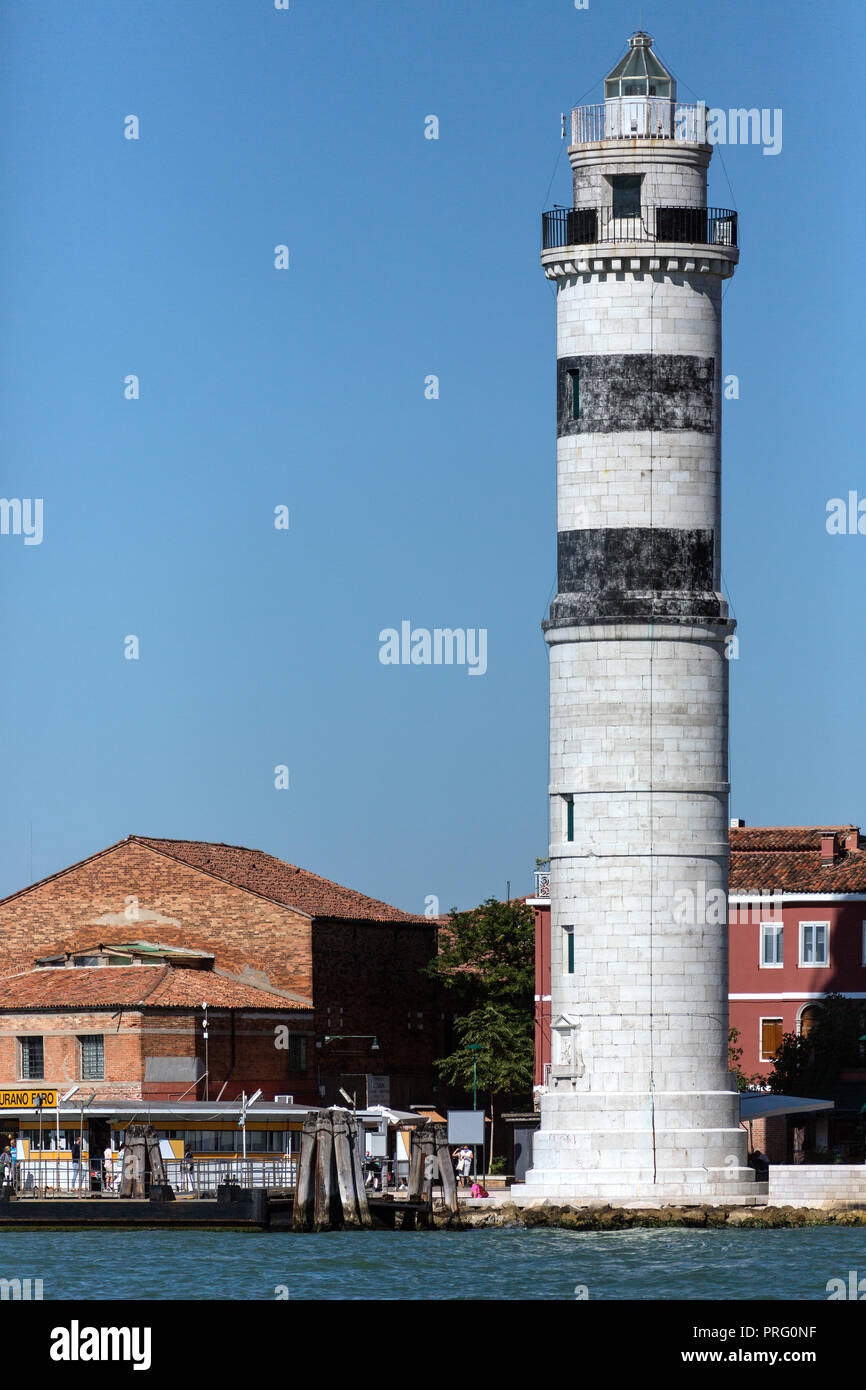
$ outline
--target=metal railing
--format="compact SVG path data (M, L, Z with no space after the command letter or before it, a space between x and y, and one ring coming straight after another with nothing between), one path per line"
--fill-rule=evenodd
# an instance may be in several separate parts
M216 1196L217 1187L230 1182L242 1186L284 1190L294 1188L297 1174L298 1155L289 1156L204 1158L164 1160L167 1180L178 1195ZM102 1164L90 1166L86 1161L77 1165L68 1159L32 1158L18 1161L14 1168L14 1191L19 1198L68 1196L85 1197L98 1192L103 1196L119 1196L121 1176L119 1163L115 1160L110 1178L106 1176Z
M535 888L535 896L538 898L550 898L550 870L534 870Z
M542 237L544 250L570 246L627 243L662 243L736 248L738 244L738 216L735 211L721 208L643 206L629 214L615 213L612 207L594 208L556 208L542 214Z
M681 104L657 97L641 96L614 98L600 104L576 107L572 111L572 144L589 143L613 139L672 139L686 143L705 144L707 139L707 109L705 103Z
M217 1187L230 1183L241 1186L283 1190L294 1189L297 1177L298 1155L287 1157L249 1157L245 1160L235 1157L182 1160L165 1160L166 1178L177 1194L199 1197L216 1195Z

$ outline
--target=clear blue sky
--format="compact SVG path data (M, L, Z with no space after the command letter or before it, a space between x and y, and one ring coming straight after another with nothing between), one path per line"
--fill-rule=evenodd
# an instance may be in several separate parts
M550 0L294 0L284 13L269 0L7 1L2 6L3 75L0 83L2 496L44 498L44 542L0 536L2 780L0 893L19 888L37 879L132 832L253 845L407 908L470 906L487 895L529 891L535 855L546 852L547 660L540 628L555 574L554 301L538 263L540 211L569 197L568 163L558 135L561 110L594 99L640 17L637 2ZM725 578L739 623L740 659L732 665L732 812L754 823L865 822L863 536L828 536L826 500L866 489L862 419L862 6L797 0L645 0L642 21L680 80L680 99L784 110L782 153L730 146L713 157L710 202L740 209L742 264L725 297L725 371L740 376L740 399L724 404ZM416 625L488 629L488 671L380 665L378 632L406 618ZM273 529L273 507L291 507L290 531ZM273 247L289 244L290 270L274 270ZM140 376L140 400L123 399L127 374ZM273 788L275 765L290 767L290 790ZM140 140L123 139L126 115L140 117ZM140 660L124 659L124 637L140 638ZM439 375L440 399L425 400L424 378ZM423 138L428 114L440 118L439 141Z

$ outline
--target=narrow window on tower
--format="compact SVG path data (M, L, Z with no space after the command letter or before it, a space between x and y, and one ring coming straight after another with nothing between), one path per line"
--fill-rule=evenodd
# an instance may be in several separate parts
M565 840L572 843L574 839L574 809L573 796L563 796L565 814L564 818Z
M614 219L640 216L642 175L612 175L610 179L612 190L612 214Z
M567 926L563 928L563 947L564 974L574 975L575 965L574 932L573 926Z
M571 400L571 417L574 421L580 419L580 374L578 370L571 370L568 374L570 382Z

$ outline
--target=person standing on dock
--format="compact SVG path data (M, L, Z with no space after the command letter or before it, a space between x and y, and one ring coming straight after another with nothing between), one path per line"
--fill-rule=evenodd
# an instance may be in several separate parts
M77 1136L73 1141L71 1149L71 1154L73 1167L72 1176L72 1186L77 1189L80 1185L81 1167L81 1150L80 1141Z
M12 1186L14 1181L14 1166L10 1146L7 1144L2 1151L0 1158L2 1162L2 1187L5 1190Z
M185 1147L182 1161L184 1190L188 1190L194 1193L194 1163L192 1150L188 1142Z
M103 1161L104 1191L113 1191L113 1155L110 1143L106 1147L104 1152Z
M455 1169L460 1187L466 1187L469 1183L472 1164L472 1150L469 1146L464 1144L453 1151L452 1157L456 1160Z

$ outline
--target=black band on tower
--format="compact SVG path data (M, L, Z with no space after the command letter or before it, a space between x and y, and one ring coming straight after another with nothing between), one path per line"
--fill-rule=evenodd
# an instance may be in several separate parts
M666 431L688 430L711 434L714 429L714 358L675 354L646 353L568 356L557 360L557 436L590 433L648 430ZM575 419L574 386L571 377L578 372L579 407Z
M720 620L726 618L726 606L714 589L714 536L712 530L635 527L568 530L558 534L558 595L552 606L550 625L622 620L687 619Z

